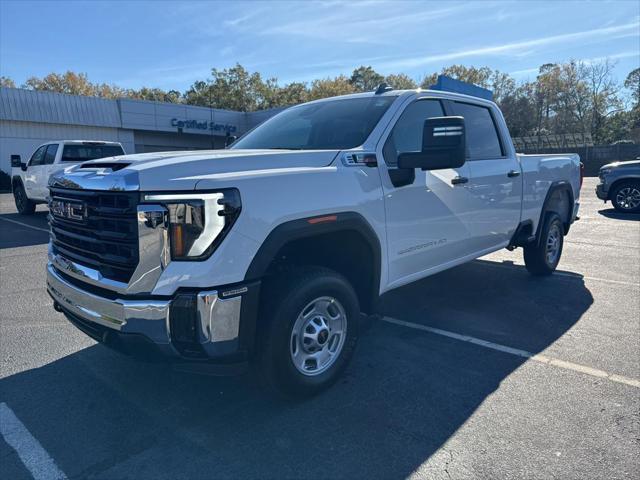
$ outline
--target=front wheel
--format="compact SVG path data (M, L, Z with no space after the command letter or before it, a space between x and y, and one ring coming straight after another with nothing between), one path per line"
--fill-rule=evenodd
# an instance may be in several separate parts
M564 230L564 226L558 214L554 213L548 213L545 217L538 241L524 247L524 255L525 265L528 271L533 275L539 276L550 275L556 269L561 257L563 246Z
M258 360L263 371L263 379L275 390L293 396L309 396L320 392L335 382L346 367L354 351L358 337L359 306L356 294L346 279L337 273L323 268L310 268L302 271L294 271L273 279L265 289L264 303L261 316L266 321L258 340L263 342Z
M618 212L625 213L635 213L640 212L640 182L636 181L626 181L615 187L610 197L614 207Z
M13 190L14 199L16 207L19 214L24 215L30 215L34 213L36 207L35 203L28 198L24 189L22 183L18 182L15 186Z

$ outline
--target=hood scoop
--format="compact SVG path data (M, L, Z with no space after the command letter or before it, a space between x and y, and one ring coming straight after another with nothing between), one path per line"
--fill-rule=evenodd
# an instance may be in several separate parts
M87 162L80 165L79 169L104 170L110 170L113 172L123 169L130 165L132 163L122 162Z

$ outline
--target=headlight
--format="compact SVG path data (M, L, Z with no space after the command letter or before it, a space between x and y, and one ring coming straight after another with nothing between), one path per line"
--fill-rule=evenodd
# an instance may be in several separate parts
M168 212L168 227L172 260L202 260L209 257L224 238L240 213L241 207L239 192L235 189L226 189L214 192L198 192L183 194L145 194L143 199L147 202L158 202L165 206Z
M610 172L611 174L611 169L601 169L599 172L599 176L601 176L601 177L609 174Z

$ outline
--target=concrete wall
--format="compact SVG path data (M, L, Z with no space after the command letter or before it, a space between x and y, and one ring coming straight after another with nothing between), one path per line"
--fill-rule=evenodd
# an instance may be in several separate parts
M148 131L137 130L134 132L135 150L136 153L181 150L212 149L212 148L219 149L224 148L225 138L218 136L208 136L183 133L163 133Z

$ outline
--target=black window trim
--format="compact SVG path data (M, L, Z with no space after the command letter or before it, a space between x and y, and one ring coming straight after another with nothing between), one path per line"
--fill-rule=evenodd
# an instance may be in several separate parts
M421 97L415 98L407 103L398 113L397 117L391 120L391 125L383 142L381 150L383 161L388 170L394 170L398 169L397 165L389 165L384 157L384 150L386 145L393 133L395 127L402 116L409 107L415 103L423 101L436 101L440 103L440 106L444 116L451 116L446 105L447 100L440 97L432 96Z
M505 144L503 140L501 132L497 124L493 109L491 106L473 102L469 101L464 101L454 100L449 102L453 104L465 104L473 106L488 109L494 128L496 132L502 155L498 157L493 156L489 157L469 157L465 160L470 161L495 160L503 160L511 158L506 152ZM457 114L455 105L451 105L451 110Z

